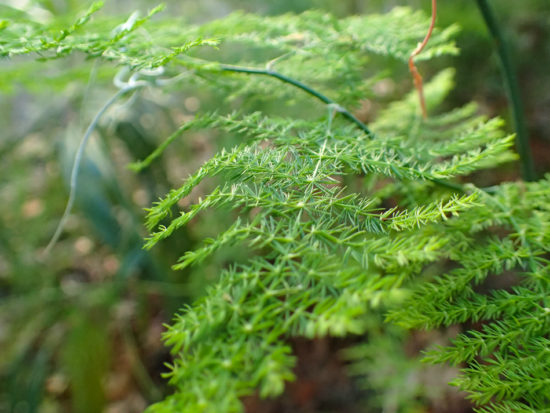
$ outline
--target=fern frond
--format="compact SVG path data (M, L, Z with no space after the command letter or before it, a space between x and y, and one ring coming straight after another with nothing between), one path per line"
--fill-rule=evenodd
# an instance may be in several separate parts
M204 45L215 46L218 42L213 39L200 39L189 37L184 33L168 38L163 24L153 24L148 20L163 9L161 5L150 10L145 16L141 17L139 12L132 13L125 22L107 22L103 20L98 24L93 24L93 18L101 8L104 2L95 2L83 15L67 28L59 29L60 23L56 21L40 23L21 13L10 13L10 17L6 20L2 31L3 41L0 45L0 56L11 57L29 54L37 55L43 59L57 59L75 52L80 52L90 57L101 58L131 67L134 70L150 69L166 65L181 54L187 52L192 48ZM149 30L148 35L138 34L137 29L147 24Z
M449 362L456 365L465 363L461 376L453 383L468 392L473 401L485 407L479 411L513 411L511 406L518 407L519 411L544 411L550 400L548 381L549 369L547 336L550 331L550 309L547 297L549 283L547 259L542 258L548 251L548 244L541 241L547 238L548 228L541 221L542 211L548 208L538 202L548 197L549 180L531 184L508 184L500 186L493 195L483 194L482 200L488 207L471 216L466 212L461 216L463 222L456 221L451 224L479 231L470 244L452 254L453 259L460 263L461 267L430 282L419 284L411 299L404 304L406 311L398 310L392 313L391 319L408 327L434 328L467 322L483 323L479 329L471 329L455 338L449 346L439 347L427 353L425 361L433 363ZM486 282L488 275L496 276L512 270L518 273L517 285L508 290L494 289L488 293L482 293L476 285ZM501 238L488 234L488 229L499 227L505 231Z
M241 42L260 47L271 47L278 50L295 52L298 45L298 53L308 57L312 55L326 54L326 45L334 45L335 49L354 49L393 57L406 62L412 50L423 37L430 20L421 12L414 12L404 7L397 7L388 13L379 15L356 16L338 20L332 16L316 11L309 11L299 15L287 14L279 16L269 17L239 13L235 13L224 19L200 26L196 31L197 37L225 37L226 41ZM420 59L427 59L444 54L456 54L458 51L451 39L456 35L457 27L453 26L443 30L437 30L426 52L421 55Z
M272 330L280 331L274 340L279 342L286 333L312 336L328 334L339 335L364 332L365 301L377 305L383 297L394 294L404 282L422 269L422 265L442 258L442 248L453 236L436 235L451 217L480 208L478 192L399 211L393 208L381 212L376 199L355 194L346 195L337 177L351 174L374 173L401 178L431 177L430 171L437 168L441 171L465 169L486 150L495 159L497 152L505 153L511 138L504 138L492 149L491 144L456 159L423 166L406 155L406 148L397 153L391 140L368 140L347 129L344 135L336 128L327 133L323 128L303 129L304 124L288 122L292 126L279 135L272 126L265 131L265 125L276 125L279 120L239 121L239 117L221 118L220 123L248 136L252 140L229 151L223 150L209 161L179 189L174 190L149 211L149 224L152 229L169 216L172 207L207 177L222 177L226 181L150 236L146 247L151 247L210 208L231 208L241 216L229 228L197 250L185 253L174 268L182 269L205 260L221 248L237 245L252 251L262 252L272 262L257 258L249 266L236 266L220 278L218 287L231 297L233 289L242 298L238 311L221 291L204 299L203 304L188 309L180 320L201 318L212 311L205 308L216 307L216 314L229 314L214 327L211 320L202 324L211 333L197 333L197 344L181 331L196 331L196 325L176 325L166 337L183 350L184 358L194 366L176 364L175 372L188 371L185 376L174 375L173 383L178 385L199 380L192 372L201 359L220 360L224 346L237 331L221 333L234 321L240 335L250 320L242 317L243 306L251 306L250 314L262 314L262 322L256 321L260 327L246 327L261 336ZM232 395L219 396L228 401L236 391L240 396L259 384L235 377L237 389L225 386ZM209 353L201 352L187 360L202 340L206 340ZM249 292L251 276L262 287ZM247 377L255 377L253 371L245 373L240 364L237 371ZM213 364L211 370L223 369L222 364ZM201 389L194 397L206 399ZM269 353L263 353L258 359L270 358ZM248 361L246 365L256 365L259 361ZM496 262L491 252L488 258Z

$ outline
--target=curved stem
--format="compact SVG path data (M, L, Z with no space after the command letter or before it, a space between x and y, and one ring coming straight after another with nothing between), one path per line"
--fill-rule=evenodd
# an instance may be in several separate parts
M67 221L75 201L76 192L78 181L78 177L80 166L85 149L90 138L102 115L106 112L109 107L125 94L132 90L145 86L145 83L135 83L135 84L127 86L121 89L107 101L101 109L97 113L88 127L80 143L75 156L71 172L70 181L70 188L69 197L63 215L59 222L55 232L44 251L44 256L47 256L58 240Z
M424 49L428 42L432 34L435 24L437 13L437 0L432 0L432 13L430 25L427 33L424 39L411 54L408 61L409 69L413 77L414 83L418 93L421 108L422 112L423 118L427 118L427 111L423 89L423 84L422 77L419 72L414 62L414 58Z
M520 156L522 177L527 181L532 181L536 180L534 165L524 118L524 111L516 73L513 66L505 40L494 14L487 0L476 0L476 1L489 31L496 45L502 69L503 76L508 95L508 99L512 112L514 126L517 136L516 143L518 152Z
M298 88L315 97L319 100L329 105L331 105L346 118L355 124L371 138L375 137L370 129L350 112L336 103L336 102L314 89L295 79L286 76L270 69L260 69L237 66L221 64L220 67L222 71L253 74L262 75L273 77Z

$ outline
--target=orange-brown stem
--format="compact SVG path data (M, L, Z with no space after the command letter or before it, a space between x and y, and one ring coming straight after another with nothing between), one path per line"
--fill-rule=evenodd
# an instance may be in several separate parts
M409 58L409 68L411 73L413 77L414 83L418 93L421 108L423 117L427 119L427 110L423 90L423 83L422 78L414 62L414 58L424 49L428 42L432 34L435 24L436 17L437 13L437 0L432 0L432 13L430 26L426 35L424 39L411 54Z

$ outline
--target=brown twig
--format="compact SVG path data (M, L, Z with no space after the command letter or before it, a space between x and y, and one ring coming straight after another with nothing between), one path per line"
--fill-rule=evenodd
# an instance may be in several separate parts
M432 0L432 14L430 26L426 35L424 39L411 54L409 58L409 69L413 77L414 83L418 93L423 116L425 118L427 118L427 110L423 90L423 84L422 77L419 72L414 62L414 58L422 51L428 42L432 34L435 24L436 17L437 11L437 0Z

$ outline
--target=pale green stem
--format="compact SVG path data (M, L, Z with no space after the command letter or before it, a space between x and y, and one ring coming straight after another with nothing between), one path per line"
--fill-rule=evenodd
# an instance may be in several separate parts
M88 127L80 143L75 156L70 178L70 188L69 197L64 212L53 236L44 251L44 255L47 256L58 240L67 221L74 204L78 182L78 175L83 155L88 142L100 119L105 112L121 97L128 92L147 85L145 82L137 82L121 89L107 101L101 109L97 113Z

